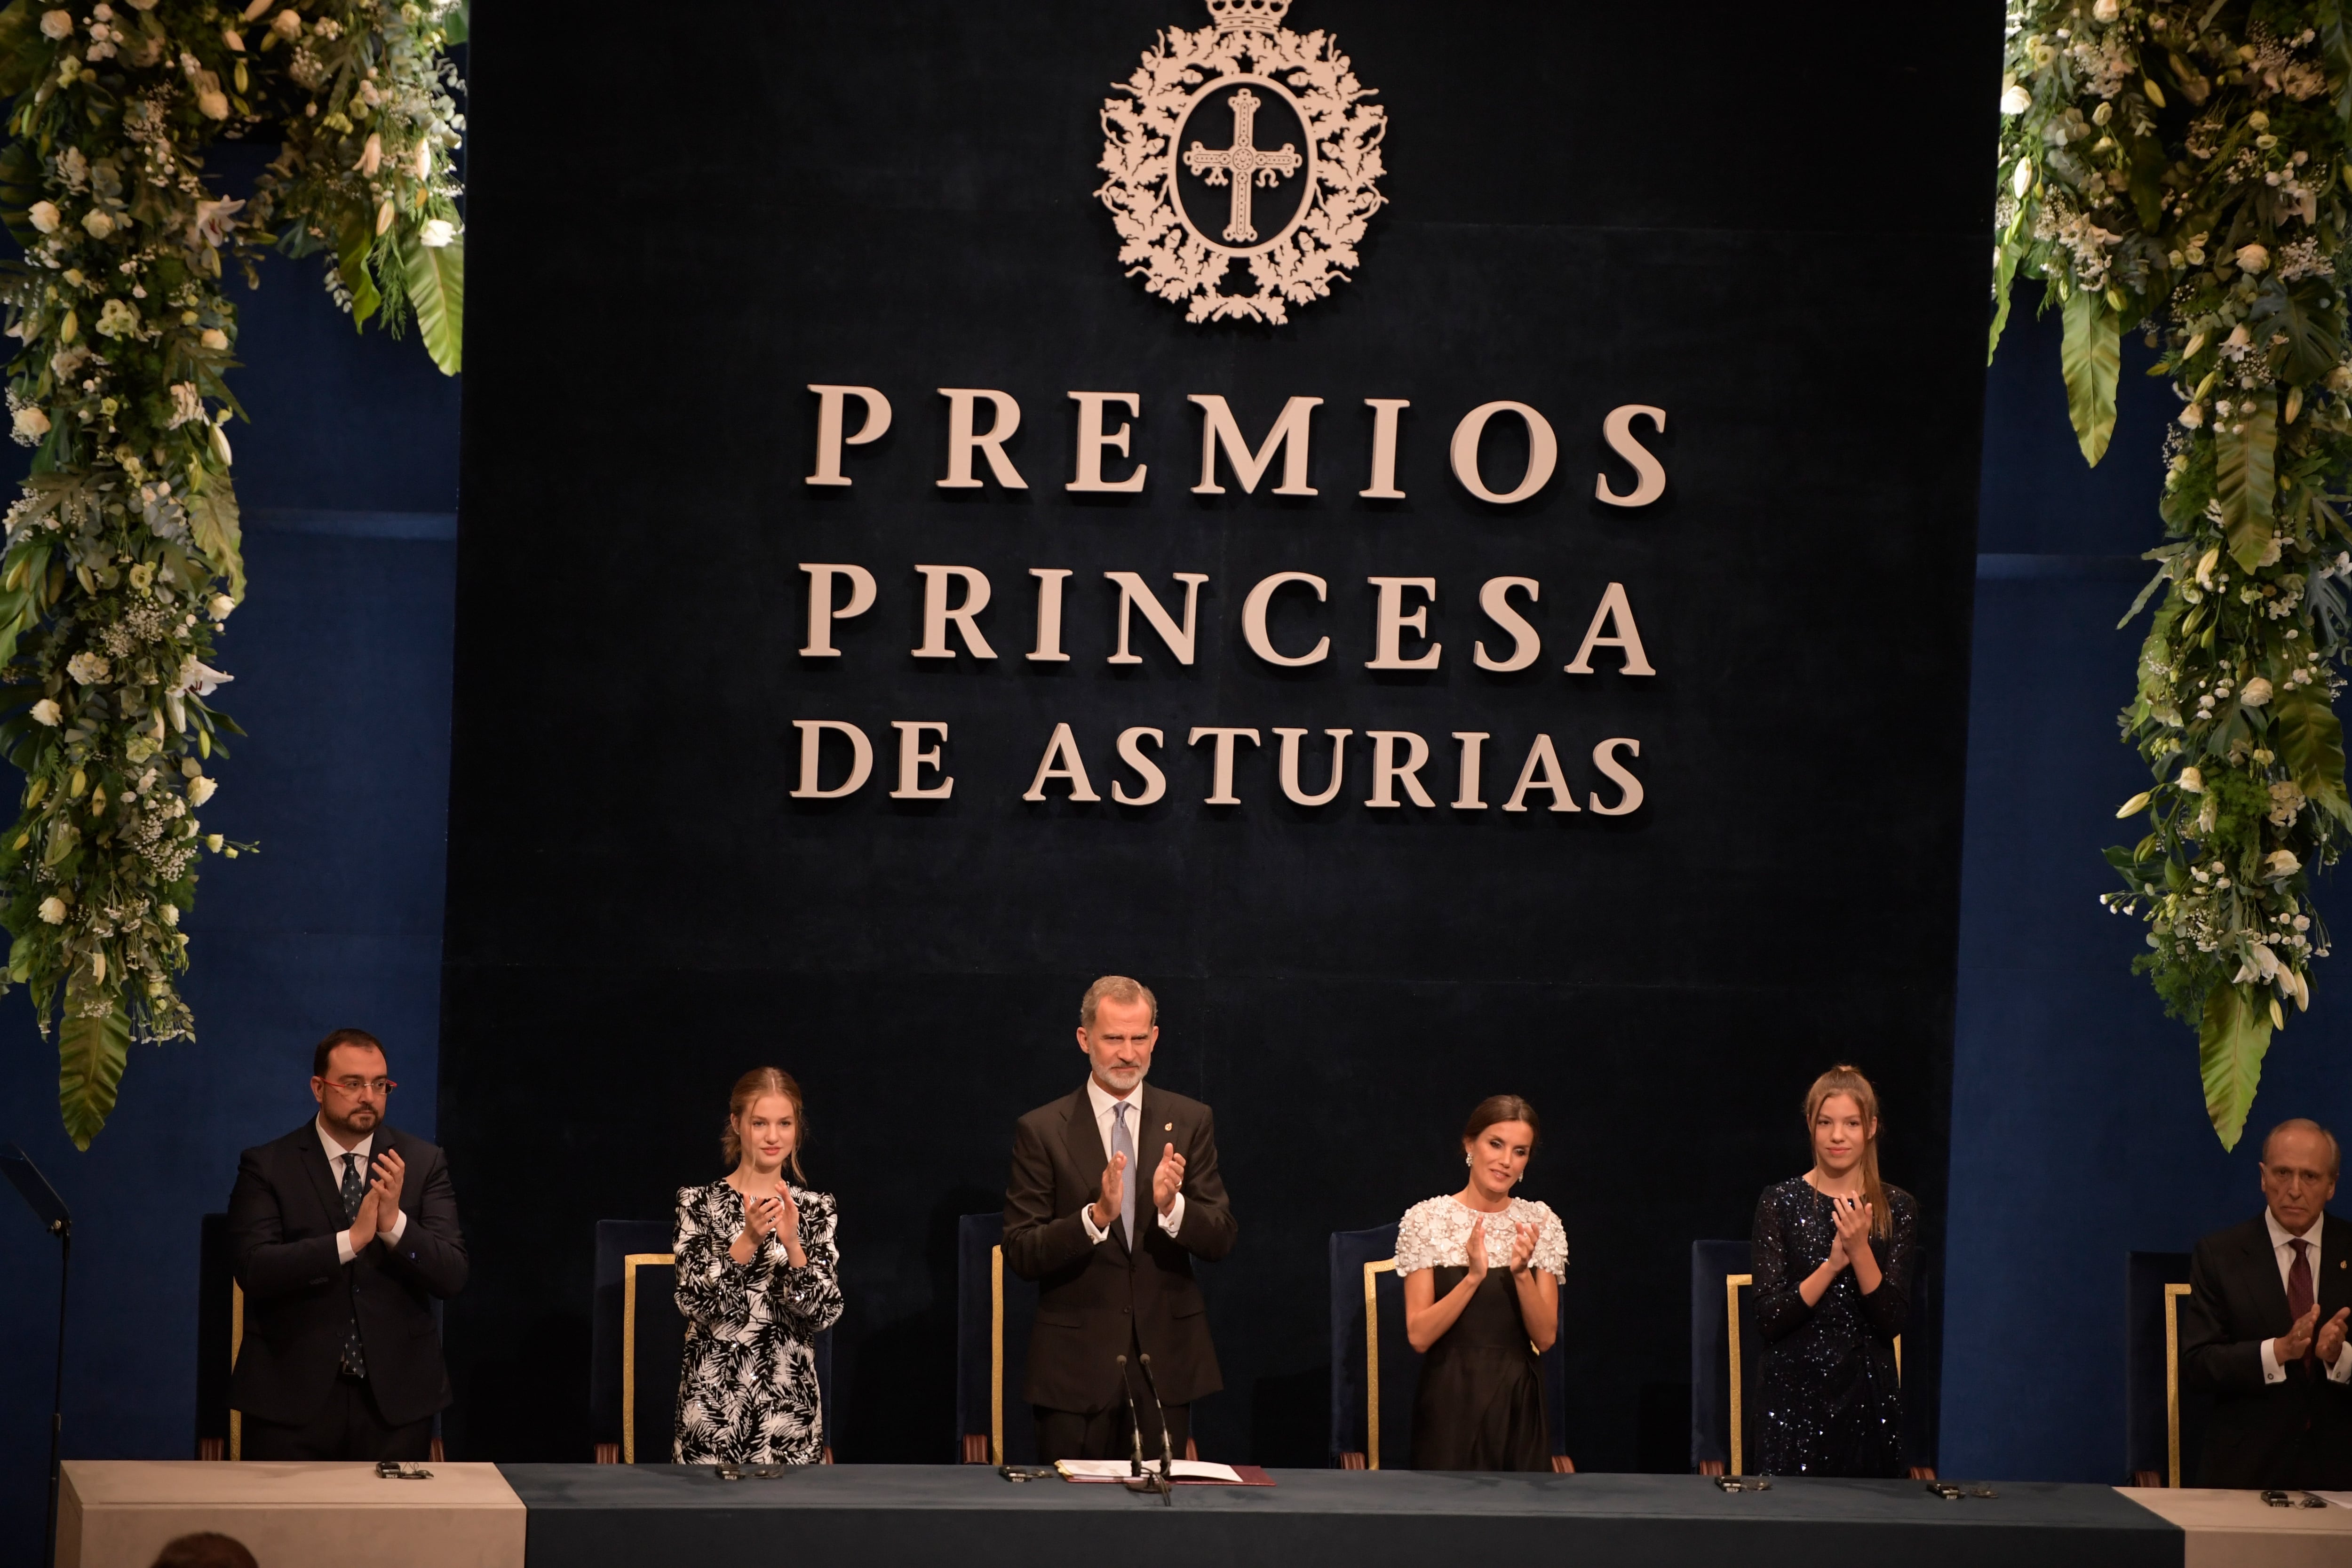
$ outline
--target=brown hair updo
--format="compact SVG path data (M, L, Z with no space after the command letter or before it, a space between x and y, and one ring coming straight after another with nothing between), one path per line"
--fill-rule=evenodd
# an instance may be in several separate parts
M1504 1121L1519 1121L1528 1124L1531 1131L1530 1153L1540 1142L1540 1124L1536 1110L1527 1100L1515 1095L1496 1095L1482 1100L1472 1111L1464 1130L1463 1138L1465 1142L1474 1140L1489 1126Z
M1871 1083L1851 1064L1839 1064L1819 1077L1811 1087L1805 1100L1804 1120L1810 1147L1816 1118L1828 1099L1843 1094L1853 1100L1865 1125L1866 1136L1861 1158L1865 1196L1873 1210L1872 1233L1882 1237L1891 1235L1891 1217L1879 1170L1877 1132L1881 1122L1878 1102Z
M785 1158L794 1178L806 1184L799 1156L807 1136L807 1119L802 1089L791 1075L774 1067L760 1067L744 1074L730 1091L729 1114L722 1133L722 1154L730 1168L741 1163L742 1148L735 1122L760 1099L779 1094L787 1099L793 1107L795 1126L794 1143Z

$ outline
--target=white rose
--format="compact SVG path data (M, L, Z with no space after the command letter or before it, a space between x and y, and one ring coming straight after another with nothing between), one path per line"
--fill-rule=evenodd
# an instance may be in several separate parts
M53 40L61 40L70 36L74 29L73 18L69 11L63 9L54 9L44 13L39 23L39 30L43 36Z
M100 209L92 208L82 219L82 226L93 238L105 238L114 231L115 222L111 216Z
M55 925L62 923L67 914L67 906L59 897L50 896L43 900L38 909L39 917L46 922Z
M2269 251L2259 243L2251 243L2241 247L2235 254L2235 261L2242 269L2251 275L2257 275L2266 269L2270 261Z
M226 120L229 112L229 105L226 97L216 89L199 91L196 100L200 112L206 117L217 121Z
M270 23L270 28L283 39L291 40L299 37L301 29L301 18L298 12L289 7L279 11Z
M207 614L215 622L225 621L236 606L236 602L226 594L215 595L206 606Z
M179 922L180 911L177 906L167 903L162 906L158 914L165 925L175 928Z
M2273 694L2273 683L2265 678L2256 677L2247 681L2240 692L2241 706L2258 708L2269 703Z
M2095 19L2102 23L2112 23L2118 18L2120 12L2118 0L2095 0L2092 13Z
M2032 107L2032 98L2031 91L2021 84L2011 86L2000 98L2000 108L2002 114L2014 116L2022 113Z
M29 406L16 410L13 416L13 426L15 437L21 444L31 445L44 437L52 427L47 414L41 408Z
M451 244L456 237L455 227L449 221L434 217L422 225L418 235L419 242L427 248L444 247Z
M39 723L47 727L57 727L61 721L61 710L55 700L45 698L34 703L30 710L32 717Z
M217 328L207 328L200 335L200 343L205 349L216 351L225 350L229 346L226 332Z
M2264 858L2263 864L2263 876L2267 880L2283 881L2294 876L2302 869L2301 863L2292 850L2282 848Z
M2179 417L2179 421L2183 426L2193 429L2200 427L2204 423L2205 415L2201 405L2191 404L2183 409Z
M28 210L28 217L37 231L44 234L55 233L60 226L61 218L58 207L49 201L43 200L34 203Z
M223 852L225 841L223 835L215 833L205 837L204 842L210 850L216 853Z
M2193 794L2202 794L2205 788L2200 770L2193 766L2183 768L2178 779L2178 785L2184 792Z
M79 684L89 685L103 680L110 671L110 666L107 658L102 656L86 651L72 655L68 663L68 674Z
M187 788L187 800L192 806L201 807L213 796L217 787L216 781L207 776L192 780Z

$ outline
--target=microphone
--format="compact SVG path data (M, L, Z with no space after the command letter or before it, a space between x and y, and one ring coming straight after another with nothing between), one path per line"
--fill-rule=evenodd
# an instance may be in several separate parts
M1120 1385L1126 1398L1130 1415L1131 1465L1130 1477L1140 1478L1144 1476L1140 1446L1139 1418L1126 1375L1127 1357L1123 1352L1117 1357Z
M1147 1382L1147 1385L1155 1405L1155 1412L1159 1418L1162 1442L1160 1473L1163 1478L1172 1480L1172 1444L1165 1415L1164 1406L1158 1393L1149 1353L1139 1352L1139 1360Z

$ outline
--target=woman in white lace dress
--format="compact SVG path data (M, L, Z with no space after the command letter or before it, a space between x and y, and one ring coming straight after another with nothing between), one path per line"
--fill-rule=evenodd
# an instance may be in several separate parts
M1559 1289L1568 1262L1563 1226L1547 1205L1513 1196L1539 1136L1534 1107L1517 1096L1495 1096L1475 1109L1462 1136L1468 1180L1461 1192L1416 1204L1401 1220L1395 1267L1404 1287L1408 1339L1423 1355L1412 1420L1412 1463L1415 1468L1452 1470L1549 1470L1552 1464L1542 1400L1538 1357L1557 1338Z
M673 1463L807 1464L822 1458L824 1438L812 1342L841 1316L835 1199L785 1180L785 1170L804 1183L797 1155L804 1116L802 1091L792 1077L772 1067L747 1073L734 1087L722 1147L735 1169L719 1182L677 1192L676 1302L688 1321L674 1431Z

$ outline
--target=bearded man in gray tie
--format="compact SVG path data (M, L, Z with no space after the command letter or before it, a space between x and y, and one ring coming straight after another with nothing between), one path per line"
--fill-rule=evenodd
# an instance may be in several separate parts
M432 1416L452 1401L432 1307L465 1284L468 1264L446 1163L440 1148L383 1123L393 1083L381 1043L362 1029L338 1029L316 1046L310 1084L319 1114L282 1139L244 1152L227 1214L235 1275L245 1294L245 1332L232 1376L231 1405L243 1414L242 1458L289 1460L422 1460L430 1456Z
M1040 1285L1023 1394L1034 1407L1041 1458L1118 1458L1130 1454L1129 1399L1141 1415L1141 1447L1148 1458L1160 1458L1162 1429L1153 1412L1154 1384L1172 1449L1186 1452L1191 1402L1223 1386L1191 1258L1218 1260L1231 1251L1238 1232L1218 1170L1213 1116L1206 1104L1144 1084L1159 1034L1157 998L1137 980L1113 975L1096 980L1082 997L1076 1039L1091 1068L1081 1089L1022 1116L1017 1124L1004 1215L1004 1255L1013 1272Z

